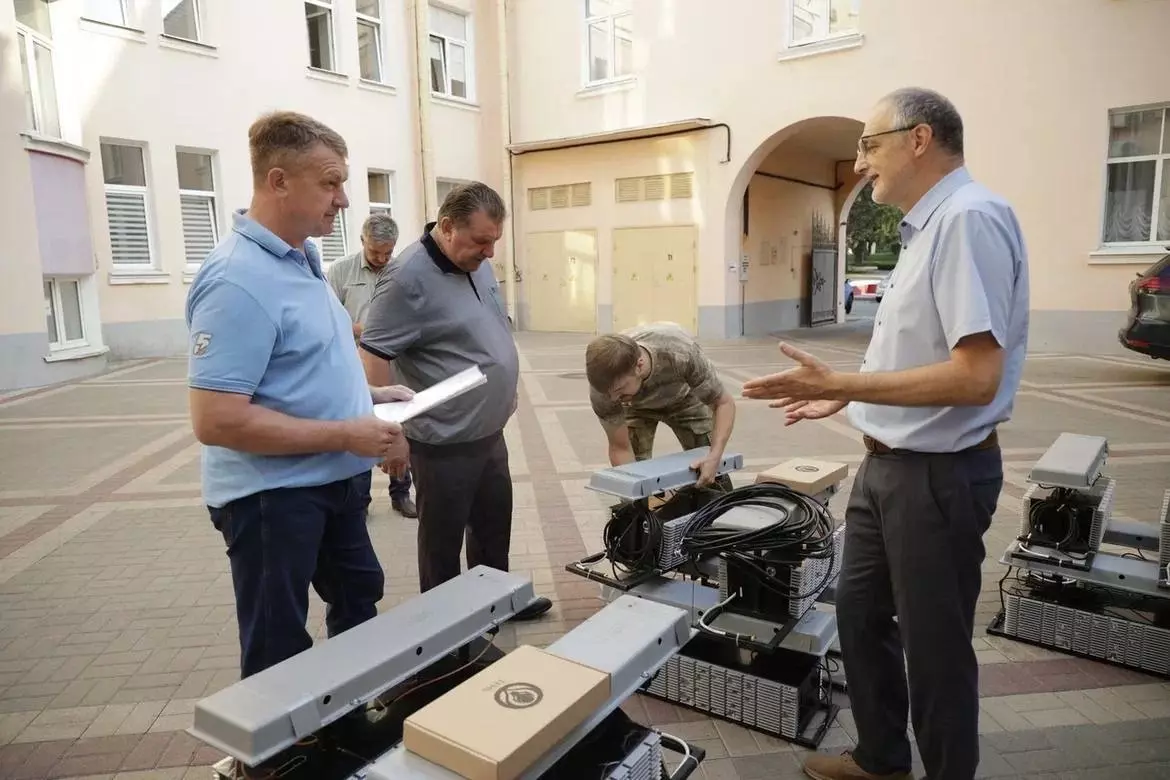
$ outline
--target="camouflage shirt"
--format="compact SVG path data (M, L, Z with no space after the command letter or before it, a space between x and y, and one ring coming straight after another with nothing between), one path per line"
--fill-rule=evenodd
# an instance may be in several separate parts
M697 415L712 418L711 408L726 391L714 365L702 352L696 340L675 323L652 323L623 331L623 335L631 337L649 353L650 369L637 394L628 405L612 400L591 388L591 404L596 416L608 427L620 427L628 420L644 417L663 421L678 416L693 417Z

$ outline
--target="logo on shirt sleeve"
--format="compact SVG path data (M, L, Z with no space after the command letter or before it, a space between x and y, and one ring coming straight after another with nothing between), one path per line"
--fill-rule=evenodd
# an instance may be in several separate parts
M212 339L212 334L205 332L197 332L193 337L192 355L195 357L202 357L207 353Z

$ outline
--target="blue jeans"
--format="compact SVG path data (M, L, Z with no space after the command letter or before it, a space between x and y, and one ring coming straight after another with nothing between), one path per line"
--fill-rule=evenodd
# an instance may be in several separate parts
M401 480L391 475L389 486L389 495L391 499L404 499L408 498L412 485L411 469L407 468Z
M366 516L370 501L371 473L367 472L348 479L314 487L267 490L232 502L219 509L209 508L212 522L225 539L234 584L241 651L241 678L253 675L311 647L314 641L306 629L310 584L327 605L326 624L330 638L377 615L377 604L384 594L384 575L367 531Z

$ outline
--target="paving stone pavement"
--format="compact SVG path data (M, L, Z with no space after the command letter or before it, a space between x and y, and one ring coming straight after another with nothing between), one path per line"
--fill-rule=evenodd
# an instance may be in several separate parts
M227 558L199 498L199 449L187 421L183 360L143 360L122 365L102 376L49 389L0 395L0 777L21 780L52 778L209 778L208 765L222 756L186 735L195 701L237 680L238 646ZM1007 474L999 512L986 538L988 552L974 644L981 666L983 777L1074 778L1170 778L1170 682L984 635L984 628L999 608L1000 554L1016 532L1027 470L1061 431L1107 435L1112 448L1108 471L1118 479L1117 515L1153 522L1170 478L1170 366L1124 355L1032 354L1012 422L1001 429ZM514 569L531 574L537 590L554 598L556 608L544 621L503 628L500 643L547 645L600 608L597 587L563 572L564 563L598 549L608 503L583 488L592 470L604 466L605 440L589 409L582 363L585 336L521 333L522 377L520 409L506 430L515 481ZM798 777L802 748L639 696L626 705L632 715L705 747L708 758L698 776L718 780ZM736 484L752 481L756 471L797 455L859 464L860 436L840 418L783 429L776 412L762 403L742 401L732 448L746 456ZM384 610L417 592L414 522L392 513L380 474L369 528L388 575ZM781 363L772 338L710 343L707 348L731 389ZM797 344L842 369L856 369L866 343L863 326L792 333ZM854 737L851 713L845 706L820 749L848 748ZM323 639L323 609L314 596L310 627ZM678 451L677 441L663 428L655 453ZM843 511L844 493L832 506Z

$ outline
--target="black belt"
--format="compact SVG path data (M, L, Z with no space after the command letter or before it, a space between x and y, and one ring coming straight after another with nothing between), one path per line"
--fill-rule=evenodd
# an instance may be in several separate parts
M867 435L863 435L863 443L866 449L870 454L881 455L889 454L897 452L909 452L905 450L897 450L886 445ZM995 448L999 445L997 429L993 429L989 435L982 441L958 452L976 451Z

